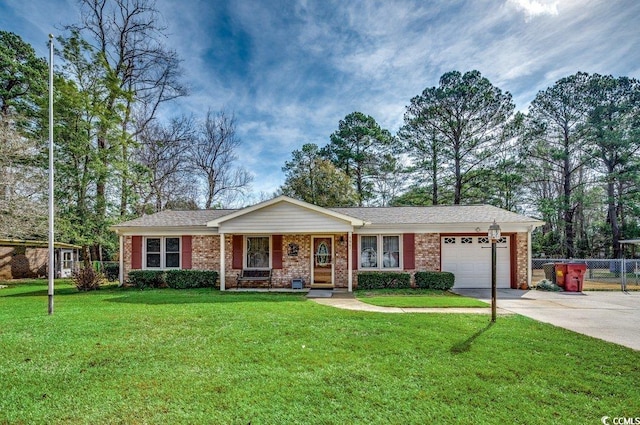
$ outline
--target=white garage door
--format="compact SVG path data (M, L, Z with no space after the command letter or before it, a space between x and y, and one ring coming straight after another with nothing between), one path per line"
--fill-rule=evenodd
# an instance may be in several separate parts
M454 288L491 288L491 246L488 237L468 236L448 236L441 238L442 271L454 272L455 278ZM509 238L503 236L497 244L497 268L496 279L498 288L510 288L510 253Z

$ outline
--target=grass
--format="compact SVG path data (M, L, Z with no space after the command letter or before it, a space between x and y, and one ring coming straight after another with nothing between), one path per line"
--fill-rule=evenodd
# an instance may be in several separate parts
M56 283L55 315L47 316L46 282L28 282L0 290L0 423L21 424L197 423L252 424L295 423L392 423L572 424L599 423L601 417L636 417L640 411L640 353L519 316L500 317L492 327L485 315L404 314L400 315L347 311L319 305L296 294L219 293L213 290L125 290L113 288L81 294L67 284Z
M431 290L410 289L408 290L378 290L356 291L356 295L359 300L366 303L378 306L387 307L410 308L438 308L461 307L489 307L490 305L477 299L461 296L452 292Z

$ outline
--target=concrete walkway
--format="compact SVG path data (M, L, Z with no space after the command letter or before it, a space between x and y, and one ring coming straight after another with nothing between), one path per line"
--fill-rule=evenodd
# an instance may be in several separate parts
M543 322L634 349L640 351L640 293L615 291L587 291L583 293L551 292L531 290L527 291L505 289L498 291L498 300L497 304L500 309L519 314ZM469 296L485 301L490 301L490 290L460 290L454 291L462 295Z
M640 292L607 292L590 291L581 293L552 292L529 290L498 289L497 298L498 315L518 314L589 336L628 347L640 351ZM387 313L452 313L483 314L490 315L491 308L400 308L375 306L361 302L348 293L336 294L331 298L318 298L312 300L319 304L350 310ZM454 292L471 297L490 303L490 289L461 289Z
M342 309L356 311L363 311L385 313L455 313L459 314L463 313L470 314L491 314L491 308L408 308L386 307L376 306L362 302L353 297L341 296L343 297L321 298L316 298L312 299L315 303ZM498 309L497 312L499 315L514 314L506 310Z

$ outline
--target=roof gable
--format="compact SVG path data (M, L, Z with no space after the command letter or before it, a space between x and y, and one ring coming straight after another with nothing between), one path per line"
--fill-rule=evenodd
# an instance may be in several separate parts
M363 220L338 211L322 207L282 195L269 200L236 211L232 213L218 218L206 224L210 227L219 227L224 223L242 216L252 214L257 211L267 209L274 206L289 205L296 208L299 212L314 213L338 220L350 223L353 226L361 226L367 223Z
M246 208L209 222L206 226L217 227L219 233L307 233L330 232L347 232L353 230L353 226L361 226L365 224L364 220L284 196L280 196L271 200Z

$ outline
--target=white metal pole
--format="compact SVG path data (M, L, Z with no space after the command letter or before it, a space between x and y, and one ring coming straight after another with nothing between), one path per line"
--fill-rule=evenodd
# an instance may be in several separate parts
M49 236L48 240L49 256L48 281L48 314L52 316L54 309L53 303L54 289L55 261L54 254L54 176L54 154L53 131L53 39L53 35L49 33L49 125L49 214Z
M125 237L122 235L119 235L119 286L122 286L124 283L124 239Z
M220 269L219 267L220 273L219 277L220 287L220 291L226 291L226 277L225 256L226 258L225 251L225 234L220 232Z

